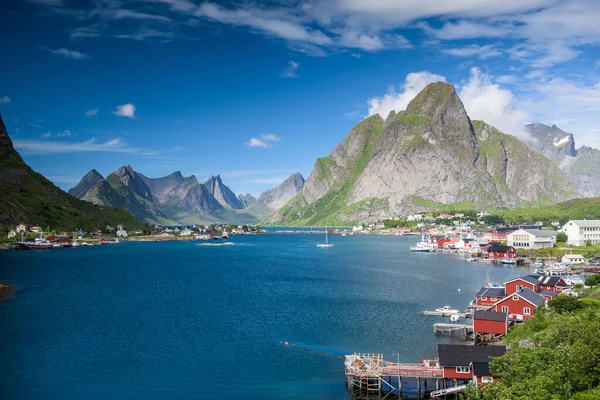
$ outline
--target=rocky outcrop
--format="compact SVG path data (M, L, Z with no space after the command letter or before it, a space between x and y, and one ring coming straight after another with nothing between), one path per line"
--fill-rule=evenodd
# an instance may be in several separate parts
M253 196L249 193L245 193L247 194L240 194L239 193L238 198L241 202L243 204L243 208L246 208L252 205L257 203L258 200Z
M237 210L243 209L244 205L240 199L226 186L223 183L220 175L212 176L203 184L208 190L223 207L232 209Z
M526 130L532 136L531 146L550 159L562 169L567 175L569 182L584 196L589 197L600 196L600 150L584 146L578 149L575 148L576 143L573 134L565 132L554 125L550 126L539 123L535 123L526 126Z
M544 203L555 202L578 196L577 192L568 183L564 174L554 164L519 140L482 122L471 122L453 86L442 82L429 85L410 102L406 110L390 114L386 121L376 114L359 123L329 156L318 159L301 192L270 218L270 222L297 224L312 224L375 220L438 207L447 204L462 204L470 207L501 206L514 206L521 203Z
M283 182L275 188L267 190L260 195L258 202L263 203L272 210L278 210L296 195L304 186L305 181L303 177L300 173L294 173Z
M98 182L104 178L99 172L94 169L92 169L85 175L77 185L68 191L68 194L80 199L84 199L86 195Z

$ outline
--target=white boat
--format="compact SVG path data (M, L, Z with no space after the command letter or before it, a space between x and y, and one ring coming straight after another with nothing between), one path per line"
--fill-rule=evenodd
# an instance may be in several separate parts
M319 243L318 242L317 247L322 248L327 248L334 247L334 245L333 244L328 242L328 234L327 227L325 227L325 243Z
M516 264L516 260L515 260L511 258L503 258L501 261L502 264L508 264L512 265Z
M450 317L451 322L457 322L459 320L460 316L459 314L451 314Z
M459 310L455 309L452 309L449 305L445 305L445 306L441 308L438 308L434 311L442 313L446 315L458 314L460 313Z
M421 237L421 241L416 244L418 245L414 246L410 247L411 252L433 252L437 249L432 244L428 243L425 240L423 234Z

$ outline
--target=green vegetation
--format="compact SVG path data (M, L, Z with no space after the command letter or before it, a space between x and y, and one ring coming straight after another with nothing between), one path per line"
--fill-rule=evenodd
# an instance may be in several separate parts
M548 206L525 208L520 208L509 210L498 210L497 213L503 217L507 223L512 224L534 223L538 221L544 222L545 226L553 222L558 222L563 224L569 220L586 219L600 219L600 197L594 198L579 198Z
M580 294L579 298L560 295L554 300L550 301L547 308L538 308L532 318L514 328L507 336L505 342L512 347L504 356L494 359L490 364L491 372L502 378L487 385L483 391L471 386L461 398L468 400L485 400L528 399L537 400L598 399L600 394L600 320L600 286L596 286Z
M563 244L556 247L535 250L523 249L517 249L518 256L529 257L552 257L559 258L566 254L573 253L580 254L587 258L592 258L600 254L600 243L592 246L578 246L568 247Z
M556 240L558 243L567 243L568 239L568 235L567 234L563 232L559 232L557 235Z

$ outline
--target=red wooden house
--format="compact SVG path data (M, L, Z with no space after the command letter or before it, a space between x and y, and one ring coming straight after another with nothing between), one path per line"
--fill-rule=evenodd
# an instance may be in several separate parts
M506 296L505 288L501 287L483 287L476 293L476 305L481 306L490 306L494 304L498 301L502 299Z
M438 240L437 239L437 244L439 248L447 247L445 245L451 241L451 239L447 237L444 237Z
M535 277L538 281L540 290L544 290L551 291L559 293L566 289L570 287L561 277L556 276L534 275L529 276Z
M491 358L498 357L506 352L506 346L480 346L449 344L440 344L437 346L438 354L439 364L443 369L443 377L447 379L452 379L461 380L465 382L472 380L477 376L482 381L481 377L486 376L491 376L488 371L486 372L487 365L481 364L488 364ZM475 369L479 375L475 375Z
M474 334L490 335L506 335L508 331L508 315L504 312L485 311L480 310L474 312L473 318L474 324Z
M505 285L506 295L510 295L516 292L522 288L527 288L535 292L540 291L539 283L538 279L530 275L525 275L527 276L518 277L504 283Z
M481 249L483 256L492 259L515 258L517 252L515 247L509 246L503 246L496 242L492 242L487 245L482 247Z
M507 288L507 297L499 301L489 308L488 311L504 312L508 314L508 319L511 320L522 321L531 317L534 313L535 308L546 303L547 299L543 295L539 294L527 287L525 287L511 294L510 293Z
M552 300L560 293L558 292L547 290L541 290L537 292L537 293L541 295L548 301Z

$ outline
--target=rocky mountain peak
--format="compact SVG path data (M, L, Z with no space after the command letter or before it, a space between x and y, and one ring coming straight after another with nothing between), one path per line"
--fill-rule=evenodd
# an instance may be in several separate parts
M305 181L303 176L299 173L294 173L283 182L275 188L266 191L261 194L258 201L266 205L272 210L277 210L281 208L299 192L304 186Z
M84 199L87 194L93 186L94 187L100 180L104 179L102 175L95 169L91 169L81 180L77 185L69 190L68 194L80 199Z
M243 209L244 205L242 201L222 182L220 175L213 175L203 184L207 189L223 207L232 209L236 210Z
M10 160L23 163L23 161L21 157L18 152L14 149L12 141L8 134L1 113L0 116L0 157L4 158L8 161Z
M536 150L552 160L560 164L566 157L575 157L577 153L575 147L575 141L573 135L559 128L554 124L550 126L539 123L532 123L525 126L527 132L532 139L529 143Z

